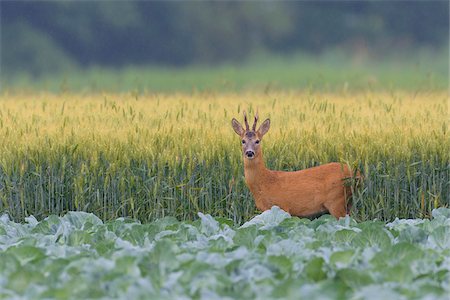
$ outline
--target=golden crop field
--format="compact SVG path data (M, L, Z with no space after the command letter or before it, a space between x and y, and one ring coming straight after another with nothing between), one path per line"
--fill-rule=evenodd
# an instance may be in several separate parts
M330 94L314 92L234 93L210 93L186 94L32 94L0 96L0 211L7 211L18 220L30 214L40 217L72 210L90 211L107 220L122 216L130 216L145 221L168 215L183 219L193 219L198 211L232 219L241 224L258 212L243 179L243 163L240 151L240 141L231 128L231 117L242 120L242 111L246 110L252 117L257 107L261 119L271 117L271 129L262 142L267 167L280 170L297 170L332 161L346 163L361 170L366 177L353 198L353 216L360 220L372 219L391 220L397 217L427 217L433 208L450 205L450 142L448 128L448 95L444 92L415 93L409 92L369 92Z

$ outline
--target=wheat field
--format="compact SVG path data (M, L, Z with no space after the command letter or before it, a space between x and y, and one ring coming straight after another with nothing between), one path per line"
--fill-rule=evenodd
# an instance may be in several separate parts
M199 210L217 217L229 218L239 225L258 213L243 178L243 163L240 151L240 141L231 128L231 117L241 120L244 109L252 116L257 108L261 119L271 118L271 128L262 143L266 165L273 170L297 170L333 161L342 162L360 170L366 178L354 194L352 213L356 220L428 217L432 209L450 205L450 142L448 130L448 95L444 92L358 92L348 93L284 92L195 93L147 94L130 93L116 94L51 93L0 95L0 211L7 212L18 221L31 214L38 218L74 210L92 211L104 221L127 215L145 222L165 216L174 216L181 220L195 219Z

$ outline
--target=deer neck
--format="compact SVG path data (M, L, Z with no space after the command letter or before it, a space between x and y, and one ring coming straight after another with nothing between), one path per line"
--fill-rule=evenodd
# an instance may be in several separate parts
M260 187L263 183L269 172L265 166L263 158L262 151L261 151L258 156L251 160L247 159L244 159L244 171L246 182L249 187L252 191L261 189Z

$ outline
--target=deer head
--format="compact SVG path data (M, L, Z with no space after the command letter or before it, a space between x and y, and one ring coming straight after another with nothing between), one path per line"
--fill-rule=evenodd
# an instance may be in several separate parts
M245 111L244 110L244 115L245 129L234 117L232 120L232 126L235 132L241 137L242 149L244 158L251 160L259 156L261 152L261 148L260 143L263 137L268 131L270 127L270 119L266 119L256 131L256 127L258 118L258 113L256 113L254 118L254 122L251 129L250 129Z

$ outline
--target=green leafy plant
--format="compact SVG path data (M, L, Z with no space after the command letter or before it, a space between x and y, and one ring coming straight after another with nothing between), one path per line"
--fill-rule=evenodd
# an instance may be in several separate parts
M62 217L50 216L39 222L32 216L23 224L12 222L7 214L0 216L0 297L4 299L21 297L37 299L121 298L196 299L271 299L278 298L293 299L299 297L338 299L374 299L382 294L390 299L399 298L417 299L422 298L445 299L450 292L449 280L450 274L448 233L450 229L450 209L433 210L433 219L398 219L386 224L372 221L358 222L349 217L338 220L325 216L311 221L290 216L276 206L240 226L200 213L195 222L181 222L169 217L146 224L123 218L104 223L92 213L70 212Z

